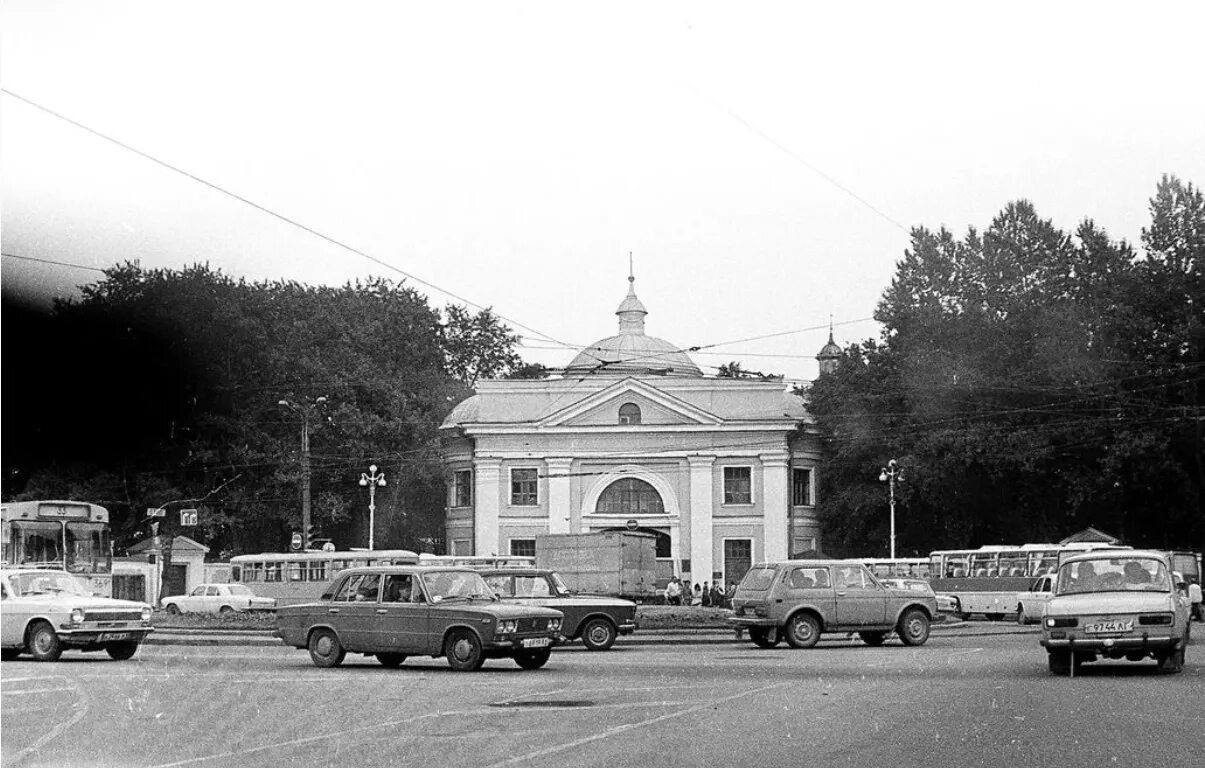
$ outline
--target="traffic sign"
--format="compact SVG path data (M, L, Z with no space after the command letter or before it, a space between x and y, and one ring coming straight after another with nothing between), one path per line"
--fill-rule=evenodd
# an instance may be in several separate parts
M324 543L322 547L322 552L332 552L336 551L336 547L333 543L328 541L329 542Z
M182 509L180 512L180 526L194 526L198 525L198 511L195 509Z
M146 513L146 517L166 517L166 510L163 508L147 508Z
M636 530L639 526L638 520L631 519L626 522L626 526L628 530Z
M291 541L291 548L295 550L301 550L303 542L301 533L297 532L292 534Z

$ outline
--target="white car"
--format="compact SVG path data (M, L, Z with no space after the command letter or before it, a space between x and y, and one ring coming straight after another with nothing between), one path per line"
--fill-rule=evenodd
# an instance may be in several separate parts
M235 583L200 584L187 595L168 596L161 599L160 603L169 614L190 613L228 614L238 611L275 611L276 603L275 599L257 597L246 585Z
M1017 619L1018 624L1038 623L1041 619L1046 605L1053 593L1056 578L1055 574L1046 574L1035 579L1029 590L1018 594Z
M46 569L6 568L0 571L0 644L3 661L10 661L25 653L40 661L55 661L66 647L86 651L105 650L112 658L122 660L132 658L143 639L153 630L151 623L152 608L144 603L93 596L80 579L66 572Z

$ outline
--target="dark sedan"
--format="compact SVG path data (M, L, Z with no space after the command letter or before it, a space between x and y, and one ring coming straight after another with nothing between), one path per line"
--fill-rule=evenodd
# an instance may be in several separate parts
M556 609L565 615L561 633L570 640L581 638L586 648L593 650L606 650L612 647L618 635L632 633L637 629L636 604L629 600L611 597L578 594L571 591L555 571L531 568L481 569L486 581L495 592L506 601L529 606L542 606Z
M558 643L562 628L562 612L544 607L507 604L499 600L477 571L463 568L408 566L381 566L349 569L340 573L316 602L278 608L276 634L289 646L308 649L315 666L332 667L341 663L348 651L376 657L386 667L397 667L410 655L445 656L452 669L465 672L479 669L486 658L512 658L523 669L538 669L548 661L552 647Z

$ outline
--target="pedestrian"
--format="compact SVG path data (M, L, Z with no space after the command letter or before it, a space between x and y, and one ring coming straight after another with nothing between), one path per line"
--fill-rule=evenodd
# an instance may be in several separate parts
M702 595L701 586L696 582L693 589L693 596L691 600L691 605L701 605L701 593Z
M677 576L671 578L666 588L666 602L670 605L680 605L682 596L682 585Z
M701 597L701 603L703 607L710 607L712 602L712 594L711 587L709 582L704 582Z
M718 608L722 608L726 607L724 603L724 596L718 581L712 584L711 601L712 607Z

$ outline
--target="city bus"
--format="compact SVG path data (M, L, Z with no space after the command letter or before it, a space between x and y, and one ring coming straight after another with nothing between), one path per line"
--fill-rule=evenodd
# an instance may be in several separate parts
M0 505L0 534L4 566L40 567L65 570L81 578L94 595L112 597L112 560L110 518L108 510L102 506L85 502L57 500L8 502Z
M1027 591L1036 578L1056 571L1061 558L1069 554L1103 548L1129 548L1100 543L1084 542L1064 545L1054 544L991 545L974 549L933 551L929 556L930 584L935 593L952 597L957 601L957 613L963 618L979 613L993 621L1015 616L1019 607L1018 593Z
M419 563L423 565L452 565L488 569L512 567L535 567L535 558L530 556L494 556L436 555L422 552L419 556Z
M859 558L859 561L866 565L876 577L885 578L895 578L930 579L931 560L925 556L918 558Z
M269 553L238 555L230 559L230 581L245 584L256 596L275 598L277 607L315 600L320 596L325 585L329 583L338 572L351 567L391 564L413 565L420 562L420 554L407 550L382 550L314 551L309 550L287 553Z

